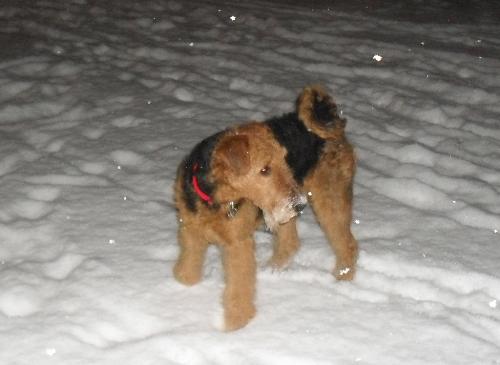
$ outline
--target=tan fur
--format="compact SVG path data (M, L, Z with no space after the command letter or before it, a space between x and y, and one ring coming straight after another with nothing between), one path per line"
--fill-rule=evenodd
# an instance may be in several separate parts
M314 85L304 88L297 101L298 108L297 109L299 117L305 124L306 128L324 139L337 140L344 138L344 128L346 124L345 119L337 117L336 105L323 86L318 85ZM314 114L313 113L313 105L317 101L325 101L331 106L332 114L336 116L334 126L330 128L316 123Z
M174 274L177 280L187 285L193 285L201 279L204 256L209 243L218 244L222 248L226 287L223 298L226 330L233 330L244 326L255 314L254 300L256 271L253 235L259 223L259 208L267 212L272 212L282 201L298 195L298 188L284 160L286 150L274 140L272 133L263 123L252 123L234 129L224 135L215 148L212 164L212 174L217 183L217 188L214 198L222 207L217 211L199 202L196 214L189 210L184 203L180 176L182 172L181 168L176 184L175 197L180 223L178 238L181 249L179 257L174 269ZM238 212L234 218L228 217L227 203L243 198ZM270 168L272 173L266 176L261 173L262 168ZM290 219L296 212L289 212L290 216L282 219Z
M336 256L336 263L333 273L338 280L352 280L355 273L355 265L358 253L357 243L352 234L350 229L352 218L352 186L355 167L355 159L352 147L343 136L337 140L328 140L323 156L318 165L306 179L301 190L308 195L309 202L322 229L325 233ZM286 266L299 247L299 243L294 219L286 223L278 226L276 230L276 237L273 256L270 262L272 266L279 268Z
M340 280L351 280L354 275L357 256L357 243L350 230L352 215L352 188L355 163L353 149L344 135L345 120L339 118L331 128L316 123L310 109L315 98L323 98L336 107L324 89L316 86L304 89L299 97L297 111L307 128L327 140L321 158L316 166L307 176L302 187L298 187L285 161L286 150L275 140L269 128L263 123L252 122L225 132L214 149L211 165L212 179L218 184L213 199L221 206L217 211L198 201L196 212L189 211L183 199L182 182L183 168L179 169L175 187L175 199L179 220L178 240L180 245L179 257L174 269L174 278L187 285L194 285L201 280L204 257L209 243L219 244L222 249L226 285L223 298L225 330L234 330L245 326L256 313L254 304L256 271L254 233L260 223L259 208L263 210L275 235L274 252L269 264L280 269L287 265L299 247L299 242L293 210L289 204L282 205L291 199L300 199L299 190L306 194L321 227L325 233L336 256L335 277ZM234 219L228 216L228 203L240 199L241 205ZM265 175L260 171L267 166L271 168L271 174ZM280 211L281 215L271 213Z

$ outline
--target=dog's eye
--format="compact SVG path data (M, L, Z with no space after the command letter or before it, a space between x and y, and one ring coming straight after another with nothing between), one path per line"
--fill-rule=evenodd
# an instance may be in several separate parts
M270 175L271 171L271 167L267 165L261 169L260 172L261 175L266 176Z

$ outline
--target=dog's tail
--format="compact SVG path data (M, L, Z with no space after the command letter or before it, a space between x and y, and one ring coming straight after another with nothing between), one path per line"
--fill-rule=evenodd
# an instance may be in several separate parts
M325 89L325 88L319 85L313 85L304 88L297 100L296 108L299 119L303 122L307 129L312 132L325 139L337 139L343 136L346 123L346 119L339 117L337 110L337 106Z

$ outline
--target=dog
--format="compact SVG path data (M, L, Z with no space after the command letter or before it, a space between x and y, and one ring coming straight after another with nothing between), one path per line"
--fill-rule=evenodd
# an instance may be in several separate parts
M180 253L174 268L174 278L186 285L193 285L201 280L205 254L209 244L217 244L221 246L225 279L223 301L225 330L230 331L244 327L257 313L254 305L256 272L254 233L263 220L274 236L273 253L269 263L273 268L280 269L286 267L299 247L296 223L297 216L309 203L336 256L336 263L332 274L339 280L353 280L358 250L357 243L351 232L353 185L355 166L354 152L344 133L346 120L338 115L337 106L325 89L317 84L303 89L296 102L296 111L261 122L251 122L224 130L205 139L195 146L179 167L175 184L175 201L179 223L178 238Z

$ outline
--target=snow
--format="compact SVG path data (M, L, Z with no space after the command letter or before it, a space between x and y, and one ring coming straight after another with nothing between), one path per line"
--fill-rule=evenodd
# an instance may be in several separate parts
M500 80L498 4L471 0L465 8L439 1L412 1L374 6L372 2L346 1L303 3L190 1L104 2L36 0L29 4L9 2L1 7L0 85L0 364L315 364L500 364L500 239ZM354 193L353 231L362 249L354 282L336 282L330 273L335 259L308 207L300 217L299 232L303 245L289 268L280 272L264 266L271 254L272 238L266 231L256 232L258 269L257 317L245 328L233 333L221 333L223 273L218 249L210 247L201 284L188 288L175 282L171 272L179 250L176 243L177 218L172 203L172 187L178 164L198 140L234 123L273 116L290 110L302 86L321 82L332 92L348 122L347 131L359 157Z

